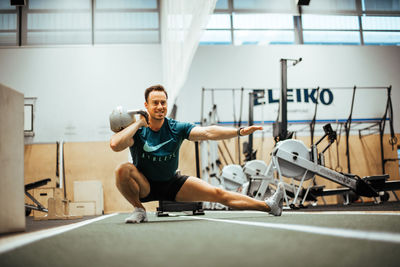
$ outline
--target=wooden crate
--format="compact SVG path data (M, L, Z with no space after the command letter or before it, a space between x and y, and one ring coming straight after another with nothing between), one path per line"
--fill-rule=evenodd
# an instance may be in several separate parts
M62 198L63 192L62 194L62 189L58 188L35 188L37 189L33 189L33 194L34 198L38 201L46 208L48 208L48 199L51 198ZM46 213L44 212L33 210L33 216L36 217L41 217L46 215Z

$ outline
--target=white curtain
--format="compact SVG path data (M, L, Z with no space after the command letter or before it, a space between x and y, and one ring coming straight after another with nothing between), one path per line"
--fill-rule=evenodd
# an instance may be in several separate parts
M163 70L163 83L168 93L170 106L171 107L175 104L180 91L184 84L194 55L198 46L203 30L206 28L208 21L214 10L217 0L161 0L162 21L161 30Z

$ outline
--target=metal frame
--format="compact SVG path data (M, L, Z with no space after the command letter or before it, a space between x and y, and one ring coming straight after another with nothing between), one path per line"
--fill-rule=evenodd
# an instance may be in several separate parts
M96 9L96 0L90 0L90 9L29 9L29 0L26 0L26 5L17 7L15 9L5 10L0 10L0 14L17 14L17 28L14 30L0 30L0 32L15 32L17 35L17 41L15 46L41 46L54 45L45 43L38 45L31 45L27 43L28 24L28 14L37 13L63 13L67 12L69 13L73 12L80 13L84 12L86 13L90 13L91 19L91 24L90 29L76 29L70 30L75 32L84 31L90 31L91 38L90 43L78 45L96 45L95 36L96 27L95 22ZM101 12L133 12L137 13L146 12L158 12L158 27L153 29L144 28L146 29L137 28L133 29L127 29L130 31L158 31L158 42L154 43L161 43L161 23L160 0L156 0L157 8L153 9L102 9ZM65 30L29 30L29 32L54 32L71 31L67 29ZM125 31L126 29L115 30L118 31ZM61 43L56 45L66 45ZM0 46L1 47L10 46L10 45ZM114 30L105 30L108 31L115 31ZM141 42L133 42L136 44ZM72 45L74 44L67 44Z
M24 100L24 107L26 106L30 106L31 108L30 120L31 122L31 128L30 130L24 129L24 137L33 137L35 134L35 126L34 121L36 108L36 104L37 98L35 97L25 97ZM29 118L24 118L27 119Z
M362 0L354 0L356 5L356 11L340 10L329 11L323 10L316 10L310 11L294 6L288 9L267 9L263 8L257 9L235 9L233 3L234 0L228 0L228 9L217 9L213 12L216 14L229 14L230 18L230 29L213 29L213 31L224 30L230 30L231 44L234 44L234 31L249 30L255 31L264 30L272 30L270 29L234 29L233 24L233 14L235 13L239 14L272 13L280 13L293 14L294 25L294 29L275 29L273 30L290 31L294 31L294 44L304 44L303 38L302 19L302 14L313 14L336 15L354 15L358 16L359 22L359 29L350 31L358 31L360 34L360 45L364 45L363 32L400 32L399 30L364 30L362 25L361 16L365 15L370 16L400 16L400 11L363 11ZM29 0L27 0L26 7L20 7L13 10L1 10L0 13L16 13L17 17L18 25L17 29L11 31L17 33L17 41L16 46L22 46L27 45L27 13L33 13L37 11L28 10L29 4ZM108 10L111 11L129 11L140 12L157 11L158 13L159 24L157 29L131 29L134 31L143 30L158 31L158 43L161 43L161 9L160 5L162 0L157 0L157 9L132 9ZM91 0L91 41L90 45L96 44L95 39L95 8L96 0ZM44 12L64 12L57 10L47 10ZM8 30L0 30L0 32L11 32ZM320 31L319 29L309 30L312 31ZM337 31L335 30L323 30L326 31Z
M16 43L15 41L14 45L10 44L4 45L2 46L18 46L19 42L19 32L20 27L19 12L19 8L17 7L13 8L15 9L1 10L0 9L0 14L15 14L17 22L16 23L16 28L12 30L4 30L0 29L0 33L15 33L16 35ZM0 46L1 48L1 44Z
M299 181L299 185L285 183L285 200L288 207L297 208L297 203L301 198L300 207L304 204L308 196L314 187L311 185L304 189L302 184L306 179L308 174L317 175L338 184L347 187L343 189L323 190L318 193L313 192L314 197L329 195L336 195L340 194L346 196L349 205L348 194L352 191L360 196L373 197L377 203L376 197L381 197L385 191L392 191L396 197L394 190L400 189L400 181L387 181L388 175L369 176L362 179L356 175L340 173L324 166L323 154L336 139L336 133L327 125L323 128L327 131L324 136L320 138L316 144L311 146L310 155L310 159L301 157L297 153L283 149L278 147L273 150L271 160L266 172L262 175L250 178L255 179L262 179L261 184L255 196L256 199L263 199L268 188L269 184L276 184L283 181L283 177L281 168L279 162L281 160L288 162L294 166L302 168L304 173ZM320 153L318 153L317 146L327 135L329 139L329 145ZM290 203L288 200L287 191L289 189L293 191L293 197ZM273 177L275 172L278 177Z
M362 0L354 0L356 8L354 11L344 10L336 10L332 11L320 10L305 10L299 6L284 10L282 9L235 9L233 5L233 0L228 0L228 9L215 9L214 14L229 14L231 25L230 29L231 33L231 44L234 45L234 31L247 30L258 31L262 30L267 31L272 29L234 29L233 24L233 13L240 14L250 14L261 13L265 14L278 13L293 14L294 25L294 29L275 29L273 30L290 31L294 31L294 44L304 44L302 22L302 14L332 15L339 15L350 16L348 15L358 16L359 26L359 30L346 30L324 29L325 30L317 29L307 29L307 31L348 31L359 32L360 36L360 45L364 45L364 41L363 32L400 32L400 30L364 30L363 27L361 18L363 15L372 16L400 16L400 11L367 11L363 10ZM214 31L223 30L227 30L229 29L211 29Z

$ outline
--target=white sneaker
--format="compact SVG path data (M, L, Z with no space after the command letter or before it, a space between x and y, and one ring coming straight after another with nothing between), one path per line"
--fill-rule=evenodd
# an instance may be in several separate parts
M125 223L137 223L146 222L148 221L146 212L144 209L140 208L135 208L134 211L131 216L125 219Z
M284 185L282 182L278 184L276 192L270 197L269 198L265 200L266 204L270 207L271 211L270 209L269 213L275 216L281 216L283 208L284 193L285 187L284 189Z

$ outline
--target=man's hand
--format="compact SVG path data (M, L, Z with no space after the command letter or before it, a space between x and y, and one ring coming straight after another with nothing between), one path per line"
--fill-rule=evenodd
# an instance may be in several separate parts
M148 124L145 116L141 114L140 113L140 117L141 125L139 126L145 127L149 127L149 124ZM143 111L146 112L148 115L147 111Z
M251 134L258 130L263 130L263 127L259 126L256 126L252 125L254 126L245 127L240 130L240 135L242 136L246 136Z

